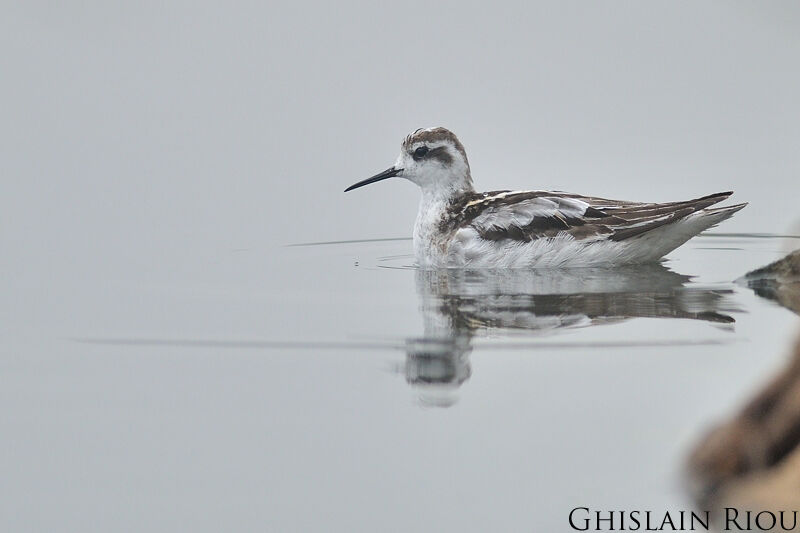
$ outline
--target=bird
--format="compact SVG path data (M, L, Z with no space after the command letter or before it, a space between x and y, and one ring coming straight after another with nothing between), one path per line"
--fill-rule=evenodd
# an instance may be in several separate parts
M621 201L556 191L528 190L499 190L481 193L475 191L465 148L453 132L443 127L417 129L401 142L401 151L393 166L371 177L351 185L345 192L394 177L405 178L420 187L422 194L413 231L413 245L416 264L422 268L542 268L609 267L656 262L691 238L729 218L748 204L744 203L723 207L709 208L733 195L731 190L684 201L661 203Z

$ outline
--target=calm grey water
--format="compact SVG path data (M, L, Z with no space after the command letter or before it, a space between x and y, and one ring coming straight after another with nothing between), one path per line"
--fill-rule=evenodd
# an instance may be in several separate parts
M19 302L19 314L6 307L1 373L0 452L2 521L7 531L56 530L469 531L567 530L567 513L576 505L604 509L687 509L688 501L681 477L686 451L714 423L732 412L781 365L798 325L796 316L730 281L749 269L775 259L799 238L713 234L693 240L662 265L624 269L520 272L424 272L412 269L409 240L221 250L197 259L196 269L167 280L165 273L101 281L86 279L59 288L18 284L7 296Z

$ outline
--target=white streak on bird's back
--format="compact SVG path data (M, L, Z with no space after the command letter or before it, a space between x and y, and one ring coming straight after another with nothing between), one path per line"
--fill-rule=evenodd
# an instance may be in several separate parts
M510 226L524 227L531 223L536 217L549 218L547 217L574 218L582 217L590 205L582 201L570 198L537 197L497 208L487 207L471 224L477 228L487 230L494 228L506 228Z

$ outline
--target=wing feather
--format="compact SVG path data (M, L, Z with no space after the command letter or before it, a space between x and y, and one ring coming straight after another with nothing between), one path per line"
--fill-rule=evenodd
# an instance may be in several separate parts
M730 196L731 192L720 193L682 202L660 203L636 203L589 197L557 192L535 191L499 191L468 199L460 206L459 227L473 229L485 240L509 240L525 242L566 233L579 240L609 239L615 241L628 240L665 225L673 223L723 200Z

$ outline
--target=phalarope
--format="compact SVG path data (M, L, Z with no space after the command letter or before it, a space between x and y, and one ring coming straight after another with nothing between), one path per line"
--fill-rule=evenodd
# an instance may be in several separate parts
M681 245L692 237L730 217L747 203L711 209L707 208L728 198L733 192L723 192L681 202L649 203L610 200L561 192L505 190L479 193L474 190L468 161L464 147L452 131L438 127L417 130L405 138L401 146L401 152L394 165L381 173L348 187L345 192L395 176L409 179L423 190L413 234L413 243L417 263L422 267L512 268L598 266L654 262Z

